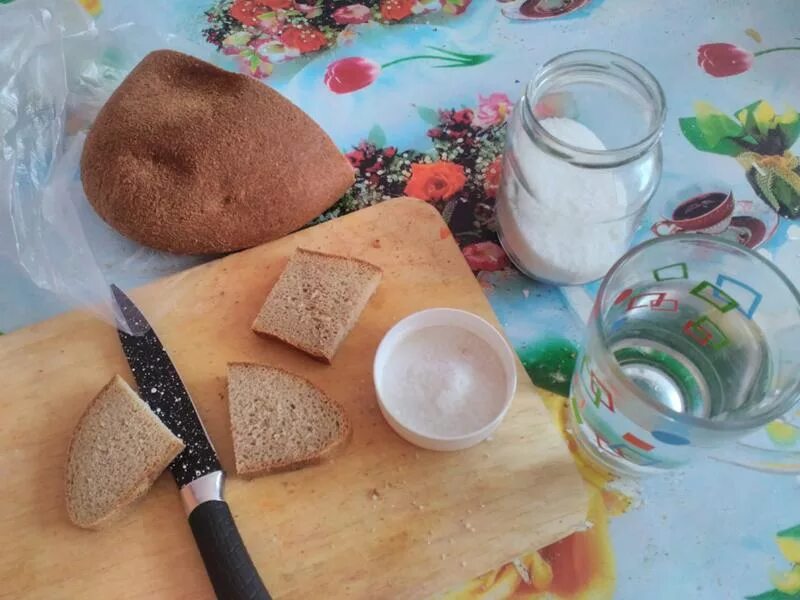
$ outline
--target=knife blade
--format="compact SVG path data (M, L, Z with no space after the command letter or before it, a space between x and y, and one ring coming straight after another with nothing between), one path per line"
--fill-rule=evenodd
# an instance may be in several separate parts
M185 444L185 448L168 466L178 486L193 534L213 587L218 598L236 600L271 600L269 595L245 547L223 495L224 473L216 453L189 393L172 361L149 322L128 296L118 286L112 285L110 290L119 310L118 318L127 330L117 329L122 348L142 398L163 423Z

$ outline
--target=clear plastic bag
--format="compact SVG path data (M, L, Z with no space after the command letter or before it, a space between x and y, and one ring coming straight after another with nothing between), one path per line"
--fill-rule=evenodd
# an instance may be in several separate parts
M170 47L206 58L204 50L179 37L131 21L98 25L76 4L62 0L20 0L0 7L0 139L0 256L20 270L36 285L53 293L69 305L89 308L113 324L108 283L131 287L202 261L196 257L180 257L148 249L118 235L97 216L84 195L79 174L79 162L85 135L100 107L134 65L153 49ZM160 310L170 310L167 301Z

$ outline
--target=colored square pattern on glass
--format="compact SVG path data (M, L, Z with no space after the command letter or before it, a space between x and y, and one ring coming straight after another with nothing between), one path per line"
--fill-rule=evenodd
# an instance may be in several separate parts
M597 377L593 371L591 371L590 385L590 389L594 404L597 408L601 403L614 413L614 408L613 397L610 391Z
M653 270L653 276L656 281L663 281L681 279L688 279L689 274L687 265L685 262L681 262L661 267L657 269Z
M683 327L683 332L699 344L704 347L714 350L720 349L729 344L729 339L716 324L706 314L696 321L688 320Z
M571 405L573 412L574 417L577 424L583 424L583 419L580 413L576 398L574 396L571 400Z
M708 281L702 281L689 292L691 294L705 301L724 313L739 307L738 302L718 287Z
M624 456L621 450L624 446L617 444L612 445L602 436L598 433L595 433L596 441L599 448L607 452L613 453L620 457L624 457Z
M747 317L752 319L764 296L755 289L741 281L726 275L719 274L717 278L716 285L721 289L726 287L731 288L736 288L735 292L736 296L739 300L738 310ZM746 308L741 303L748 295L751 299L749 304Z
M667 292L652 292L637 295L629 300L627 310L629 311L638 308L649 308L654 311L677 312L678 308L678 301L673 299L667 299Z
M639 449L644 451L648 451L653 450L654 446L642 440L633 434L629 432L622 436L625 441Z

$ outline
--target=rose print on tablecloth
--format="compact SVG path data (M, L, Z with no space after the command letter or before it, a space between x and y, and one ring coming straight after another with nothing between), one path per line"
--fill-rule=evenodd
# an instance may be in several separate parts
M509 266L510 262L502 247L497 243L490 241L484 241L465 246L462 250L464 256L473 271L497 271L502 270Z
M507 257L498 243L494 218L494 202L500 175L500 160L505 138L505 124L513 104L505 94L496 93L481 97L475 111L471 108L436 110L425 107L416 108L420 116L431 125L427 133L433 147L426 151L410 149L402 150L388 144L381 128L373 128L369 136L346 154L356 172L356 182L340 201L314 223L327 220L394 197L408 195L430 203L441 212L474 271L510 268Z
M765 49L752 53L745 49L730 43L709 43L698 46L697 55L697 63L705 72L714 77L727 77L737 75L748 71L752 66L755 58L766 54L795 50L800 50L800 46L788 46Z
M416 163L411 165L411 175L404 189L406 195L427 201L449 200L464 187L466 180L463 167L452 162L446 161L437 161L432 163Z
M297 0L218 0L204 13L209 25L203 32L205 39L223 53L236 57L240 72L259 78L269 77L274 65L335 46L342 40L351 39L359 25L367 23L395 24L417 16L438 11L453 16L464 14L472 0L370 0L352 1L308 0L304 2Z
M800 116L794 108L788 107L779 115L767 101L759 100L735 112L733 119L706 102L695 102L695 117L683 118L679 120L682 133L693 146L701 151L733 157L744 168L747 179L760 199L782 216L792 219L800 219L800 159L789 150L800 135Z
M361 24L369 22L372 17L372 12L370 8L363 4L352 4L335 9L332 14L333 20L340 25Z
M485 127L505 122L513 106L513 104L506 94L498 93L493 93L486 97L479 96L479 105L477 114L475 116L475 123L479 126Z
M470 54L429 46L428 53L411 55L396 59L380 65L373 60L361 57L348 57L336 60L329 64L324 75L324 82L331 91L338 94L345 94L357 91L373 83L383 70L406 62L420 60L435 61L434 68L451 68L477 66L493 58L491 54Z

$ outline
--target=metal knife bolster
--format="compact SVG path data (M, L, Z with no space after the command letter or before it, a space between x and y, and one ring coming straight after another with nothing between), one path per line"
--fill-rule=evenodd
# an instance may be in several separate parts
M191 514L197 506L205 502L216 500L223 501L224 475L224 471L213 471L194 480L180 488L180 494L187 516Z

